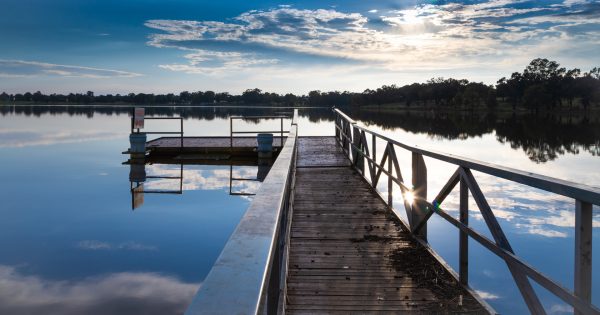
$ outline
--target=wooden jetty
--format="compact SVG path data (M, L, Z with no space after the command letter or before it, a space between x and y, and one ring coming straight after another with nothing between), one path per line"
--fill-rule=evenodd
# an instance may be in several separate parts
M600 205L600 189L404 144L361 126L339 110L335 109L335 137L298 137L297 112L278 156L265 180L187 310L186 314L339 314L393 313L446 314L452 313L485 314L496 312L469 287L469 241L475 241L505 262L524 301L532 314L547 314L532 285L531 280L574 308L575 314L600 314L600 310L591 303L592 205ZM475 178L472 170L571 198L575 205L574 291L565 287L523 261L512 248ZM458 272L453 271L433 250L427 242L427 220L434 215L438 215L458 228ZM457 169L434 199L427 199L427 170L424 157L440 160ZM492 238L488 237L469 227L469 195L473 198ZM405 183L395 150L407 150L412 153L411 184ZM460 198L458 219L447 213L441 205L450 192L458 185ZM401 220L393 198L402 204L408 220ZM378 191L380 181L387 182L387 191ZM394 188L402 193L394 196Z

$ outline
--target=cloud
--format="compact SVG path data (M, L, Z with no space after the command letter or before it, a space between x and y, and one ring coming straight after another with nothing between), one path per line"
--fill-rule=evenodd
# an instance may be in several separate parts
M212 21L150 20L144 25L165 33L150 35L149 45L162 48L169 47L195 52L185 56L190 62L185 67L169 65L169 69L176 69L188 72L195 67L199 73L207 70L199 65L217 68L221 65L232 62L235 69L267 64L280 64L297 61L301 56L312 58L330 60L338 58L347 59L356 59L357 55L370 54L389 45L386 41L377 39L382 33L364 26L368 19L357 13L343 13L332 9L302 10L286 7L280 7L275 9L264 11L249 11L234 18L232 23ZM239 65L239 60L248 60L247 64ZM210 64L215 60L219 60L217 67ZM195 58L198 52L202 58ZM290 53L295 58L288 58ZM202 60L208 55L208 60Z
M79 66L55 64L34 61L16 60L8 60L0 59L0 77L39 77L43 76L50 77L85 78L100 79L122 77L128 78L141 76L141 74L130 72L115 70Z
M143 251L155 251L159 249L155 246L142 244L132 241L123 242L118 244L113 244L96 240L83 240L77 243L77 247L81 249L88 250L120 250Z
M60 314L119 314L123 313L134 314L182 314L200 285L196 283L185 283L175 278L155 273L131 272L123 272L91 277L76 281L65 281L44 279L38 276L21 274L13 267L0 265L0 314L45 314L49 315Z
M422 4L400 10L388 11L371 20L359 13L349 13L331 9L306 10L287 6L264 10L250 10L227 21L149 20L144 25L161 32L150 35L148 45L160 48L174 48L189 52L184 57L188 62L160 65L165 69L190 73L217 74L229 71L251 70L260 67L261 71L276 71L279 67L299 68L303 64L314 66L330 65L334 62L356 67L368 65L381 70L394 71L421 71L480 67L505 69L507 65L522 64L549 51L568 56L575 50L587 51L600 45L600 11L594 3L583 1L567 1L557 4L516 0L494 0L477 3ZM371 16L379 11L373 8L367 13Z

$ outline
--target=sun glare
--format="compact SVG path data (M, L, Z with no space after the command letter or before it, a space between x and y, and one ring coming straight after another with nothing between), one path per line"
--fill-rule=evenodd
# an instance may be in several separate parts
M409 191L407 191L403 194L405 201L406 201L410 204L412 204L414 201L414 196L413 192Z

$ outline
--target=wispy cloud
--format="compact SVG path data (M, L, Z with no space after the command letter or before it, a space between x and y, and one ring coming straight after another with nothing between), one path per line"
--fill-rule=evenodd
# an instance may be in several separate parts
M268 64L286 68L310 60L317 63L329 64L333 61L357 65L368 65L392 71L465 68L485 65L501 68L516 62L523 63L553 47L555 53L565 52L567 46L570 50L600 47L600 12L598 4L590 1L566 1L562 3L538 2L534 5L527 1L517 0L494 0L470 4L453 3L420 5L400 10L380 12L375 8L365 13L372 17L376 12L382 15L371 20L361 13L348 13L332 9L304 10L287 6L264 10L252 10L227 21L152 20L146 22L147 27L161 31L150 36L149 45L161 48L175 48L190 52L184 56L188 63L161 65L166 69L191 73L218 73L229 70L251 69L257 66L269 70ZM585 40L579 39L579 34L586 34Z
M99 79L121 77L129 78L141 76L142 74L117 70L96 68L80 66L56 64L35 61L15 60L8 60L0 59L0 77L39 77L43 76L52 77L61 77L84 78Z
M13 267L0 265L0 314L46 314L50 315L59 314L109 314L124 313L147 314L182 314L201 284L195 283L185 283L175 278L155 273L143 273L123 272L91 277L76 281L63 281L46 279L33 275L24 275Z

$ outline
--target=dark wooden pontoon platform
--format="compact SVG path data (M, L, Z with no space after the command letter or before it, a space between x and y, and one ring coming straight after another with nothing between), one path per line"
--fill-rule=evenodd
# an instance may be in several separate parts
M250 155L256 155L257 140L256 137L234 137L232 146L230 137L183 137L183 148L181 145L181 137L162 137L147 142L146 147L150 152L151 155L170 155L177 154L181 152L188 153L219 154ZM273 136L273 148L282 148L282 139L285 143L285 137Z
M337 313L341 314L382 312L393 313L455 313L486 314L487 310L475 297L462 287L432 254L404 231L402 225L368 183L354 170L333 137L306 137L299 139L297 167L292 220L287 283L286 312L292 314Z

